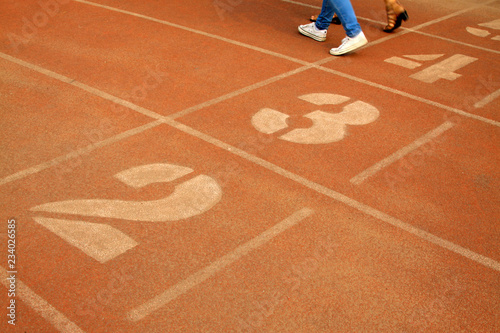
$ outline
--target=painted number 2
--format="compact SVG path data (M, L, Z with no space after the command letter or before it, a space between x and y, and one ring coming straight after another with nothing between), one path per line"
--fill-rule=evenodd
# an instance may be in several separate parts
M98 199L72 200L49 203L31 208L31 211L40 212L59 213L93 217L111 218L131 221L156 222L176 221L189 218L206 212L219 202L222 196L222 191L218 183L211 177L204 175L199 175L177 186L172 194L157 200L149 201L131 201ZM77 221L35 217L34 220L58 235L70 243L101 262L106 262L138 244L120 231L108 225ZM116 174L115 178L133 188L141 188L147 185L155 183L170 182L194 172L191 168L168 164L150 164L129 169Z

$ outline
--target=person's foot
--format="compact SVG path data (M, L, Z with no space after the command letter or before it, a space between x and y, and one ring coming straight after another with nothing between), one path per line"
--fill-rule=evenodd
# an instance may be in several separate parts
M298 29L301 34L314 39L314 40L319 41L321 42L326 40L327 30L328 29L322 30L317 29L316 25L314 22L309 24L299 26Z
M339 25L341 24L341 22L337 15L335 13L334 15L331 22L332 24ZM314 15L310 17L310 21L315 22L316 22L319 15Z
M360 32L357 36L353 37L349 37L347 36L342 40L342 44L338 47L337 48L333 48L330 50L330 54L338 56L341 55L351 52L358 49L363 46L368 42L363 32Z
M397 0L385 0L387 16L387 24L384 28L383 31L387 32L391 32L400 27L403 20L406 21L409 17L406 10L401 6Z

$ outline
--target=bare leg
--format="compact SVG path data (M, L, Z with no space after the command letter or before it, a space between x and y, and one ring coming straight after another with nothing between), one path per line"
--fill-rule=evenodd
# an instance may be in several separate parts
M403 6L396 0L384 0L387 14L387 25L383 30L386 32L391 32L400 27L403 20L405 21L409 18L407 13Z

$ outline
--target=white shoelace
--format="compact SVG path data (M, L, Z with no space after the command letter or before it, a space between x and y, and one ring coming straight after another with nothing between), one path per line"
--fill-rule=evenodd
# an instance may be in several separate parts
M341 49L351 38L347 36L348 37L346 37L342 40L342 44L336 49Z

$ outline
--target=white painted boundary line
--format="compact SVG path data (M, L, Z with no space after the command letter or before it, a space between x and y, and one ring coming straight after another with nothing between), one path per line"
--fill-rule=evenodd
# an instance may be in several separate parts
M240 95L268 85L288 77L292 76L309 69L315 66L309 65L311 66L306 66L300 67L296 69L276 76L243 88L238 90L219 97L189 108L168 116L169 119L175 119L189 114L210 106Z
M0 186L10 182L15 181L57 165L76 157L89 153L94 150L117 142L125 138L138 134L162 124L166 118L170 118L174 119L180 117L245 93L272 83L314 67L320 65L328 59L324 59L312 64L298 68L265 80L200 104L176 113L166 117L157 113L141 107L132 103L99 90L67 77L0 52L0 57L6 60L37 72L52 78L79 88L91 94L128 108L139 113L157 120L134 129L129 130L99 142L95 143L62 156L57 157L51 160L18 172L0 179Z
M181 131L205 141L230 152L287 178L326 196L331 198L401 229L405 230L419 237L477 262L500 272L500 264L494 260L478 254L472 251L438 237L392 217L386 214L339 193L279 167L273 164L214 138L167 117L161 117L158 119ZM127 106L140 113L159 116L158 114L129 102L113 96L94 88L72 81L70 83L103 98L116 100L114 101L121 105ZM59 79L65 77L50 71L45 70L46 75ZM443 106L443 108L455 110L454 112L461 114L467 114L463 111ZM13 57L0 53L0 57L9 60ZM363 80L369 84L378 86L392 91L392 89ZM24 61L16 59L15 63L24 64ZM500 123L492 121L496 126L500 126ZM37 66L32 65L32 69L37 70ZM356 80L362 80L355 77L352 77ZM412 97L419 100L417 96ZM409 95L410 99L413 95L405 94ZM51 76L52 73L57 76Z
M67 333L83 333L85 332L42 298L35 293L20 280L16 280L16 289L18 297L51 324L60 332ZM7 270L0 266L0 279L2 284L8 289L9 289L7 282L8 273Z
M363 84L381 89L416 101L442 109L465 117L478 120L484 123L492 125L500 128L500 122L474 114L452 107L436 102L414 95L389 87L376 83L348 74L343 73L336 70L325 68L323 66L322 70Z
M202 283L213 276L217 273L245 256L252 251L262 246L270 241L274 238L313 214L314 210L307 208L303 208L251 240L240 246L228 254L216 260L216 261L173 286L161 294L155 297L142 305L137 307L129 312L128 316L130 320L135 322L140 320Z
M462 256L470 259L480 264L500 272L500 263L492 259L474 252L461 246L436 236L393 217L389 215L337 192L284 169L269 162L230 145L178 122L171 120L166 123L184 132L230 152L262 167L313 190L318 193L322 194L364 213L389 224L395 227L406 231L422 239L430 242L438 246L456 253Z
M220 36L184 26L148 16L129 11L116 8L84 0L72 0L76 2L117 12L148 20L154 22L180 29L207 37L213 38L222 41L235 45L240 46L259 52L273 56L303 65L309 65L309 63L305 61L298 59L265 49L241 42L236 41L231 39Z
M446 122L435 129L434 129L412 143L403 148L367 169L356 176L350 179L350 182L356 185L359 185L367 179L371 177L383 169L403 158L405 156L422 146L431 141L448 130L455 126L455 124L450 122Z
M413 31L417 34L430 37L432 38L441 40L456 44L463 46L465 46L492 53L500 54L500 51L483 47L476 45L455 40L437 35L423 32L421 31ZM476 8L471 8L474 9Z
M23 170L16 173L0 179L0 186L26 177L37 173L75 158L75 157L84 155L89 153L96 149L104 147L120 141L124 139L138 134L162 124L163 122L159 121L155 121L139 127L126 131L97 143L88 145L88 146L71 152L65 155L60 156L48 161Z
M235 154L286 177L318 192L326 195L347 205L399 228L407 231L423 239L463 256L492 269L500 272L500 263L494 260L481 255L407 224L384 213L358 202L339 193L301 177L238 149L174 121L166 121L173 127L218 146L231 151ZM18 287L19 295L38 312L61 332L83 332L80 328L70 321L23 283L18 280ZM204 281L209 277L236 260L238 256L242 256L253 249L249 244L249 250L239 248L232 253L220 259L215 263L189 278L176 288L192 287ZM137 108L144 109L95 89L87 90L88 86L71 80L67 82L67 78L51 71L42 69L41 73L78 87L99 96L108 95L123 104ZM203 34L238 45L249 47L258 51L282 57L282 55L242 43L235 42L225 38L201 32ZM140 320L141 313L139 308L130 313L131 320ZM7 271L0 267L0 278L5 282ZM173 290L173 294L165 294L167 300L173 296L180 291ZM263 240L256 240L268 232L249 242L255 242L254 246ZM145 109L153 118L157 118L157 114ZM93 4L97 6L119 11L110 7ZM295 58L285 57L291 61L298 62ZM182 27L193 32L200 33L193 29ZM137 14L126 12L139 17L147 17ZM89 3L85 1L74 0L83 3ZM299 222L291 221L292 225ZM310 65L310 64L300 61L300 63Z
M497 98L500 97L500 89L487 96L480 101L475 104L474 107L477 108L481 108L485 106Z
M312 5L300 2L289 0L280 0L283 2L289 3L291 4L300 5L300 6L312 8L320 11L321 9L321 7L320 6ZM319 14L319 13L320 12L316 13Z
M375 87L431 105L459 114L463 116L475 119L500 127L500 122L496 121L476 115L429 100L403 92L399 90L388 87L334 70L320 66L322 64L327 63L337 58L331 56L314 64L281 54L219 36L166 21L124 10L119 9L112 7L98 4L84 0L73 0L76 2L105 9L112 11L121 13L148 20L173 27L230 43L236 45L291 61L309 67L313 67L323 71L331 73L365 84ZM365 48L371 45L375 45L409 32L418 32L413 29L419 29L426 26L437 23L444 20L483 6L484 4L470 7L445 16L441 18L430 21L413 28L412 30L407 29L399 33L382 38L368 44ZM187 113L182 111L177 115L184 115ZM301 3L294 2L296 5Z

